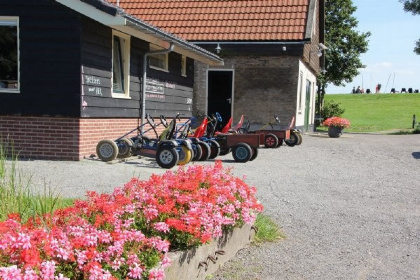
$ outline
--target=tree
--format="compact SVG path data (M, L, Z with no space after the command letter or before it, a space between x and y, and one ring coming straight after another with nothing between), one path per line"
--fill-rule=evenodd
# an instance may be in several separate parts
M414 15L420 15L420 0L400 0L404 5L404 9L406 12L410 12ZM420 55L420 38L416 43L414 50L415 53L419 55Z
M327 84L331 83L337 86L350 82L359 74L359 69L365 67L360 60L360 55L367 52L368 48L368 37L372 34L369 32L364 33L357 31L358 21L353 15L357 8L353 4L352 0L326 0L325 5L325 43L329 49L325 51L325 71L318 76L318 105L317 112L319 115L322 111L324 97Z

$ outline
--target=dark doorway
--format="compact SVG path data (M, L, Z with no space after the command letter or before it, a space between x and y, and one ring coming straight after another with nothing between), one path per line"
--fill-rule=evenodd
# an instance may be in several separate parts
M207 102L208 106L207 111L209 116L218 112L222 117L223 121L217 126L219 131L229 120L232 115L232 108L233 76L233 71L229 70L227 71L208 71L208 98Z

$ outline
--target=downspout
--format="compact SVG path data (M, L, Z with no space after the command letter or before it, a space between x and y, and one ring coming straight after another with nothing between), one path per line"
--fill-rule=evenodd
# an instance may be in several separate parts
M147 59L150 55L161 54L165 54L169 53L173 51L174 47L173 43L171 43L169 48L164 50L152 51L145 53L143 60L143 73L142 88L142 92L141 96L142 104L141 111L142 109L141 116L141 125L142 123L141 130L141 134L143 134L144 130L143 125L145 120L145 116L146 100L145 101L146 93L146 89L147 69Z

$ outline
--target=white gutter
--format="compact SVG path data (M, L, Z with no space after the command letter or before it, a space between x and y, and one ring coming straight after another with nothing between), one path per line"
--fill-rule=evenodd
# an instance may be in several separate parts
M175 46L171 43L170 47L168 49L155 51L151 51L146 53L143 58L143 72L142 89L141 96L142 102L141 111L142 109L141 118L141 134L143 134L144 130L144 126L143 126L145 118L146 100L146 89L147 69L147 60L150 55L161 54L166 54L173 51L174 47Z

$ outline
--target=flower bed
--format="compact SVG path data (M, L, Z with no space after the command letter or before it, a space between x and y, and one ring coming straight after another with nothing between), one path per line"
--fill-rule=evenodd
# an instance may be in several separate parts
M74 206L59 210L49 216L38 217L22 224L17 215L12 215L7 221L0 223L0 279L22 279L26 280L43 279L164 279L164 269L172 264L167 252L174 250L182 250L208 243L214 238L222 236L224 230L242 226L245 223L252 224L258 212L262 212L262 207L255 198L255 188L248 186L243 180L232 175L230 169L223 168L221 162L217 162L212 166L191 166L187 168L181 168L176 172L167 171L163 176L153 175L146 182L134 178L122 188L116 188L112 194L100 194L88 191L87 200L75 201Z

